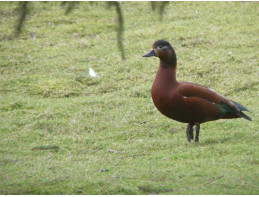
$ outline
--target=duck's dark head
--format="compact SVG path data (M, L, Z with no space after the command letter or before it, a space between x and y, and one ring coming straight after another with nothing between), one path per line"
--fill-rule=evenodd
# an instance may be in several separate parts
M161 63L165 64L169 66L176 66L177 62L176 56L175 52L170 43L164 40L159 40L155 42L154 43L152 46L153 49L150 52L143 56L144 57L153 57L151 56L159 57L161 62Z

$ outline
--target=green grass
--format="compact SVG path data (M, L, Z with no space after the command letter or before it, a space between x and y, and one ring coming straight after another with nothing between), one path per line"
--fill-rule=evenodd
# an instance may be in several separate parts
M172 2L166 8L162 22L157 12L152 12L149 2L122 2L122 6L125 22L124 44L126 52L126 61L122 61L117 47L116 32L117 17L114 9L107 9L104 2L82 3L70 15L66 15L58 2L39 3L33 2L22 33L18 39L11 39L17 18L16 2L0 2L0 146L0 194L259 194L258 158L259 106L259 68L258 63L259 3L253 2ZM249 122L243 119L214 121L201 125L200 144L188 143L185 134L186 125L166 118L157 111L152 102L150 91L158 66L158 58L142 58L142 55L149 51L154 41L163 38L170 41L175 49L178 59L178 80L198 83L209 87L250 109L253 121ZM99 77L91 78L88 73L90 67L98 73ZM36 40L30 39L30 32L35 32Z

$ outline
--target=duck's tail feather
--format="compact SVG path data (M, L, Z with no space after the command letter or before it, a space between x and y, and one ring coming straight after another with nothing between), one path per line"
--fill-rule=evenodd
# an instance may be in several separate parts
M232 103L234 103L236 106L237 107L242 111L246 111L250 112L247 108L240 104L232 100L231 99Z
M241 111L248 111L245 107L232 101L234 104L234 106L230 105L227 103L222 101L220 104L216 104L216 105L220 110L223 115L226 114L224 115L228 114L232 114L238 117L241 117L247 120L251 121L252 119Z
M243 111L247 111L250 112L247 108L240 104L232 100L231 100L238 109L240 109L239 113L237 113L237 115L247 120L252 121L252 119L250 117L243 113Z
M239 116L247 120L252 121L252 119L241 111L239 112L241 113L236 114Z

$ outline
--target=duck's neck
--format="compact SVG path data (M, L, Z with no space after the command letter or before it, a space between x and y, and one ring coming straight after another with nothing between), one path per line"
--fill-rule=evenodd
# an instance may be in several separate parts
M169 66L165 64L160 64L159 69L155 78L155 80L152 87L152 95L158 94L162 94L166 93L166 94L170 92L178 83L176 80L176 67ZM162 90L162 93L161 92Z
M159 72L158 70L159 75L161 75L162 80L168 83L169 82L175 82L173 83L177 82L176 79L176 63L174 64L165 62L162 60L160 60Z

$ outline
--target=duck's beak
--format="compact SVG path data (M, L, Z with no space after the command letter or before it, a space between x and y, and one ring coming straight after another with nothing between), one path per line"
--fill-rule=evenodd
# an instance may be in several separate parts
M156 54L154 50L151 50L151 51L143 56L143 57L147 57L156 56Z

